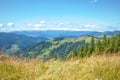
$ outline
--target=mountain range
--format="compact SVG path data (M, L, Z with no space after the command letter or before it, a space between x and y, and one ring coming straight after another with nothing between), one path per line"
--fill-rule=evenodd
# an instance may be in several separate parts
M89 43L91 36L95 36L97 38L95 39L100 38L105 34L109 36L115 35L119 33L120 33L120 31L107 31L103 32L91 31L70 31L54 30L50 30L46 31L22 31L6 32L0 32L0 49L4 51L10 55L17 55L21 53L21 51L23 55L27 57L33 56L34 55L36 57L40 56L45 57L49 55L49 57L52 57L54 53L57 53L59 57L63 57L66 56L75 48L79 50L80 46L82 46L86 44L84 43Z
M45 30L47 31L43 30L44 31L40 30L42 31L38 31L32 30L34 31L17 31L11 32L9 33L14 33L19 35L23 35L33 37L44 37L50 39L58 37L68 38L72 38L84 36L97 36L95 37L100 36L104 34L109 35L114 35L120 33L120 31L119 30L113 31L97 32L99 31L74 31L60 30Z

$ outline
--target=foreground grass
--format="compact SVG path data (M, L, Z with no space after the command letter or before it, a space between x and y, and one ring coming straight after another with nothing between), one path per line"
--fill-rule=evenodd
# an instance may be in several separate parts
M111 55L105 56L107 55L104 55L100 56L92 56L88 58L78 59L73 59L65 61L61 61L57 60L58 61L52 60L46 62L38 61L37 61L33 59L29 60L30 61L23 59L25 60L22 60L10 58L4 60L0 59L0 80L120 80L120 55Z

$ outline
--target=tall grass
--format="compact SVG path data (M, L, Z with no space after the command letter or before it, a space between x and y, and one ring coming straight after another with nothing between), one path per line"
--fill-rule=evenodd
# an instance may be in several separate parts
M24 59L24 60L9 58L5 60L1 60L0 63L0 80L120 80L120 55L104 55L100 56L94 56L88 57L81 59L73 59L64 61L54 60L46 61L48 62L37 61L33 59L29 60L29 61Z
M0 80L35 80L35 74L34 73L35 69L34 60L28 61L24 59L25 60L17 59L14 57L8 57L0 56Z

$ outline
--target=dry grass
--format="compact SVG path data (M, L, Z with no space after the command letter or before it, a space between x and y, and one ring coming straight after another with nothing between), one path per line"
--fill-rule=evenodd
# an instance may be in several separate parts
M120 80L120 55L110 55L112 56L107 55L108 56L104 55L100 56L92 56L88 58L78 59L74 59L63 61L56 60L58 61L52 60L46 62L38 61L37 61L33 59L29 60L29 61L24 59L24 60L9 58L5 60L1 60L0 63L0 80Z
M5 57L1 55L0 58L0 80L36 80L34 79L35 77L35 73L34 75L35 67L35 61L33 60L27 61L29 60L23 59L25 60L17 59L14 57Z

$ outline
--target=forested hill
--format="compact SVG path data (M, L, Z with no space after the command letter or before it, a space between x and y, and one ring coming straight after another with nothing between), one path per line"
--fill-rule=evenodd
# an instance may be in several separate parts
M75 51L74 49L72 53L68 55L69 58L78 57L82 57L80 58L87 56L93 55L93 54L97 55L102 54L111 54L115 53L120 54L120 34L117 34L117 35L110 37L108 37L105 35L104 34L102 39L99 39L95 40L94 36L92 37L90 42L89 45L87 45L80 47L80 51L77 51L75 48Z
M79 57L90 56L92 54L100 54L98 53L102 54L107 53L107 54L116 53L120 51L120 34L118 34L118 35L110 37L108 37L105 35L104 34L103 38L94 38L94 36L92 37L87 37L71 38L57 38L50 40L42 42L32 45L29 47L24 49L23 51L23 55L27 57L37 57L45 59L49 59L55 57L60 58L64 58Z
M78 51L80 47L80 46L84 46L86 44L90 42L91 38L92 37L81 37L77 38L56 38L49 40L45 41L35 44L32 45L28 47L23 50L24 56L30 57L31 56L38 56L36 57L40 56L44 57L48 56L51 57L55 54L53 53L57 53L57 54L61 59L61 57L65 57L70 53L71 53L72 50L76 48Z

